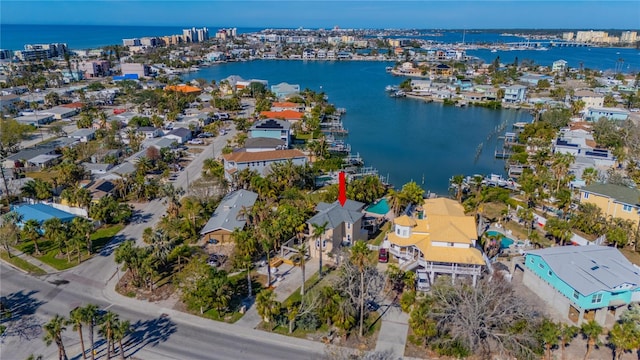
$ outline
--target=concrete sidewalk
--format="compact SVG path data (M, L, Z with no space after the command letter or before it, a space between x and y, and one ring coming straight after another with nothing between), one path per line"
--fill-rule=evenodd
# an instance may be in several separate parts
M300 267L286 264L282 264L274 275L272 271L272 286L276 295L276 300L282 302L286 300L289 296L299 289L302 283L302 271ZM255 304L250 304L245 314L235 324L242 327L253 329L257 327L262 320L256 310ZM305 270L306 281L317 272L319 268L319 264L317 259L310 259L306 261ZM258 273L266 275L267 271L267 266L258 268Z
M394 304L390 301L386 299L386 303L381 306L382 314L382 318L381 327L379 331L375 351L381 353L383 352L390 355L389 359L405 359L404 355L409 325L408 326L409 315L401 310L399 306Z
M11 253L11 257L17 257L43 270L48 274L58 273L60 271L30 255L20 251L12 247ZM10 266L15 267L12 263L6 262ZM21 271L25 271L23 269L17 268Z

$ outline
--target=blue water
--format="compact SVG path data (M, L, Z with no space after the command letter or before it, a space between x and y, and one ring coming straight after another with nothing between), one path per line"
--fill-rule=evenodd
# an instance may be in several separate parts
M338 62L261 60L216 65L185 76L184 80L199 78L219 81L231 75L238 75L245 79L266 79L270 85L286 82L316 91L324 91L335 106L345 108L347 112L343 118L344 125L350 132L345 142L351 144L353 154L359 153L367 166L373 166L397 188L412 180L427 189L445 196L448 190L448 179L455 174L485 174L494 173L506 175L504 169L504 161L495 159L493 153L497 145L496 127L504 123L508 131L512 123L520 121L531 121L531 115L527 111L507 110L493 110L477 107L461 108L411 99L397 99L389 97L385 90L385 85L401 83L402 78L392 76L384 70L389 62ZM476 150L482 142L483 149L476 162L475 158Z
M500 246L501 249L506 249L515 242L514 240L507 237L498 232L494 231L487 231L486 234L491 236L492 235L502 235Z

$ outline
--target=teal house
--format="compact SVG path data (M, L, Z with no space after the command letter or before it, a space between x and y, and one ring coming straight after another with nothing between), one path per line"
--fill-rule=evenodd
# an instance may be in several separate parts
M579 324L593 319L604 326L611 326L623 311L632 303L640 303L640 268L629 262L616 248L603 246L561 246L526 252L523 283L572 323Z
M285 148L288 148L290 144L291 134L291 125L288 121L275 119L265 119L257 121L250 129L249 132L250 138L269 138L283 140Z

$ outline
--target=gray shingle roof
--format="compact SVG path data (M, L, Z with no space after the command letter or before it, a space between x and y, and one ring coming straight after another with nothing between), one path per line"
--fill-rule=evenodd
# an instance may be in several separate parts
M307 221L308 224L322 225L326 222L330 228L335 228L344 223L349 223L353 224L364 216L361 210L364 204L356 201L347 200L343 208L338 201L331 204L325 203L319 203L316 208L319 212Z
M237 228L241 229L246 225L246 220L238 219L238 215L242 208L248 208L254 205L255 201L257 200L258 194L250 191L241 189L228 194L224 197L214 213L199 233L202 235L221 229L226 230L230 232Z
M598 183L583 188L582 190L597 194L603 195L614 199L619 202L625 203L631 205L636 205L640 203L640 190L634 188L630 188L625 186L612 184L606 184Z
M271 138L257 137L259 138L249 138L245 140L245 148L274 148L281 147L285 146L285 142L283 140Z
M632 265L616 248L601 246L561 246L526 252L528 254L540 256L560 279L585 296L601 291L610 291L619 286L626 284L631 285L632 289L640 287L640 269Z

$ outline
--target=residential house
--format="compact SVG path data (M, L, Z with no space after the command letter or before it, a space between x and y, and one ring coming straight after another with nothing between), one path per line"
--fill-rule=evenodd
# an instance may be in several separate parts
M138 63L126 63L122 62L120 66L121 66L121 71L124 76L129 75L135 75L136 79L148 77L150 76L150 69L149 65Z
M86 163L82 163L83 168L92 175L103 175L107 174L110 169L113 168L113 164L99 163L88 163L84 162Z
M57 106L49 109L43 110L39 114L48 114L53 115L54 120L60 120L64 119L69 118L79 113L79 109L78 108L62 106Z
M615 165L616 160L613 154L610 150L603 148L598 148L596 143L590 131L574 124L574 129L561 129L559 136L554 140L552 149L554 153L570 154L574 156L575 160L569 170L580 179L585 168L584 166L596 168L604 172L609 168Z
M149 139L161 136L162 135L162 131L161 129L149 126L145 126L143 127L139 127L136 129L136 133L144 135L146 139Z
M85 129L79 129L72 133L68 135L69 138L77 140L81 142L87 142L96 138L95 137L96 130L91 128L87 128Z
M13 109L14 108L16 103L20 102L20 98L18 95L12 94L7 94L9 95L4 95L0 96L0 109L4 111Z
M580 203L589 203L597 205L602 211L604 215L631 221L637 224L640 220L640 190L621 185L611 184L597 183L582 188L580 192Z
M200 88L193 86L181 84L182 85L169 85L164 88L165 91L173 91L180 92L185 94L189 94L200 95L202 91Z
M510 103L515 103L524 102L525 100L527 87L522 85L513 85L505 88L505 92L503 102Z
M275 111L276 112L288 110L299 111L299 112L304 111L304 104L291 102L273 102L271 107L271 111Z
M104 197L113 195L116 190L115 183L111 179L103 178L91 181L84 186L89 192L94 203L98 202Z
M91 78L107 76L110 74L110 69L109 62L105 60L100 60L98 61L85 61L78 64L78 69L84 72L84 78Z
M249 136L252 138L269 138L278 139L284 141L286 149L290 146L291 132L291 123L285 120L267 119L256 121L254 124L249 130Z
M630 114L629 110L619 108L601 107L591 107L587 108L585 117L587 121L597 122L602 116L610 120L619 121L623 121L627 120Z
M453 70L452 69L449 65L445 64L438 64L438 65L432 68L431 71L431 76L444 77L449 77L453 74Z
M640 268L632 264L616 248L601 246L558 246L526 252L523 283L558 312L576 325L593 320L606 327L612 326L624 310L632 303L640 303Z
M552 72L557 73L555 74L567 72L566 71L567 69L567 61L563 60L557 60L552 63Z
M234 180L235 175L239 171L246 169L257 171L262 176L267 175L272 164L279 163L284 163L291 160L294 165L301 166L307 164L307 156L299 150L289 149L287 150L280 150L256 152L238 151L223 155L225 174L226 179L230 181Z
M284 110L280 111L261 111L259 116L270 118L286 120L291 121L298 121L302 119L304 115L304 113L298 111L290 110Z
M592 91L588 90L579 90L574 92L573 99L576 101L580 100L584 102L584 109L593 108L602 108L604 105L604 95L596 93Z
M363 208L365 204L363 203L351 200L346 200L343 207L337 200L332 204L320 202L316 207L317 214L305 222L309 225L309 234L313 234L316 227L323 226L326 222L326 229L320 239L311 238L312 244L309 244L310 256L318 258L321 252L325 255L330 253L334 253L342 246L348 246L356 241L366 239L367 231L362 229L362 220L364 216Z
M436 274L446 274L451 276L453 283L458 275L471 276L474 286L486 263L480 250L475 247L478 235L474 217L465 215L463 206L454 200L445 198L426 199L411 215L405 214L394 219L392 231L388 234L382 246L389 249L390 254L399 259L401 270L410 270L420 267L419 271L428 273L430 284L434 283Z
M258 194L244 189L240 189L226 195L222 200L206 224L199 233L206 242L214 240L220 243L228 243L233 241L231 234L237 229L242 229L245 227L247 220L243 212L251 208L257 200Z
M49 124L54 120L54 116L50 114L41 113L37 114L32 114L19 116L15 118L16 121L24 125L31 125L36 127L40 127L42 125Z
M72 221L76 216L68 212L57 209L53 206L41 203L34 203L36 204L31 204L16 206L11 209L20 215L22 220L18 225L21 227L29 220L35 220L41 224L50 219L57 218L61 220L61 222L66 223Z
M256 138L249 138L245 140L244 147L245 151L250 152L272 151L286 149L287 147L284 141L280 139L261 137Z
M191 139L192 139L192 132L190 129L186 128L175 128L175 129L169 132L168 134L164 135L164 138L170 139L180 144L182 144L186 142Z

